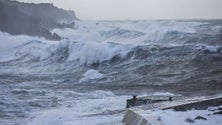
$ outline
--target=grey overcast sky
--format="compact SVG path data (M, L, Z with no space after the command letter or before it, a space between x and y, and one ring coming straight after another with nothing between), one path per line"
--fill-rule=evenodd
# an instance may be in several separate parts
M75 11L78 18L85 20L128 20L151 19L207 19L218 18L222 19L222 0L19 0L19 1L39 3L44 1L44 3L49 2L61 8L70 9Z

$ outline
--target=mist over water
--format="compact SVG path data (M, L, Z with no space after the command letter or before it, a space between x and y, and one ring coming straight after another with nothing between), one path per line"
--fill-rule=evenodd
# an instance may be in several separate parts
M166 94L197 95L201 96L221 93L222 85L222 28L221 21L163 21L99 21L77 21L74 29L65 29L63 30L55 29L50 32L60 34L64 39L60 41L49 41L42 38L23 36L13 36L6 33L0 32L0 93L0 124L19 125L27 125L77 125L100 124L121 124L122 117L126 99L133 95L151 95L159 93Z

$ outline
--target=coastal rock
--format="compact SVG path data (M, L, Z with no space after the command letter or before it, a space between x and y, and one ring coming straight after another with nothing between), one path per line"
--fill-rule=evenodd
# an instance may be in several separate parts
M51 4L44 3L44 4L23 3L21 2L4 0L0 0L0 30L4 32L6 32L13 35L18 35L23 34L31 36L36 36L43 37L50 40L59 40L62 38L57 34L52 34L51 35L50 30L57 28L73 28L74 26L74 21L77 19L75 15L74 11L69 11L57 8Z
M206 121L208 119L206 118L201 116L197 116L194 120L202 120Z
M222 111L216 111L218 112L214 112L213 115L222 115Z
M188 118L184 120L186 121L184 122L192 123L196 122L190 118Z

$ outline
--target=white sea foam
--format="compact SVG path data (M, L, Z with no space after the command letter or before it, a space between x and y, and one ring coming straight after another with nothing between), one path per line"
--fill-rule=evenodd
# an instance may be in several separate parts
M28 56L31 58L35 58L41 60L39 61L45 60L49 58L58 58L58 56L64 56L64 54L68 54L67 61L78 61L80 65L96 63L98 63L112 59L114 56L125 57L128 52L130 52L134 45L125 45L110 43L87 42L78 42L66 40L61 41L52 43L49 43L44 41L32 40L33 41L24 42L15 47L10 49L13 49L10 56L7 57L15 58L24 56ZM67 51L69 53L63 53Z
M194 33L196 31L195 28L195 27L200 25L201 24L207 24L205 23L192 22L188 22L168 21L157 21L153 20L155 21L129 21L128 23L124 22L116 23L118 24L114 25L125 29L133 30L132 29L145 32L154 32L163 30L164 31L170 31L168 30L174 31L178 31L190 33Z
M102 91L94 91L96 92L92 92L85 94L81 94L79 95L83 96L84 100L68 100L69 102L70 107L62 107L50 110L33 113L29 120L27 120L27 125L49 125L53 124L54 125L85 125L112 124L121 124L121 122L123 114L119 113L115 114L116 111L123 111L125 105L123 102L129 97L125 96L117 96L110 92ZM63 106L67 106L64 103ZM102 94L103 96L100 95ZM111 113L113 112L114 114Z
M211 52L217 52L219 48L219 46L206 46L205 50L207 50Z
M198 50L203 50L208 51L214 53L214 52L218 52L222 53L222 46L216 45L217 46L207 45L197 45L194 47Z
M104 40L100 35L100 33L99 32L104 30L109 29L109 28L103 25L98 25L97 26L95 21L76 21L75 24L75 28L73 29L69 28L61 29L55 29L50 32L55 33L56 33L65 38L67 38L73 41L95 41L100 42Z
M87 71L83 74L83 79L82 77L79 81L80 83L85 82L87 82L89 80L98 80L103 78L104 76L104 74L99 73L99 71L91 69Z
M76 24L75 29L69 29L69 28L61 30L62 29L55 29L50 32L55 32L63 37L68 38L75 41L88 41L107 42L124 43L143 44L149 42L156 42L156 41L164 39L164 37L167 33L172 32L194 33L196 32L195 26L196 27L202 25L200 24L205 24L207 23L195 22L191 22L163 21L131 21L117 22L119 21L113 22L106 22L98 21L99 25L96 25L97 22L93 21L83 21L79 22L76 22ZM107 34L105 35L102 34Z
M0 59L1 61L5 60L9 60L15 58L15 56L14 56L17 50L16 47L22 45L26 43L30 43L28 42L32 41L39 41L47 43L53 43L57 41L52 41L46 40L43 38L36 37L32 37L24 35L11 35L7 33L3 32L0 32L0 39L1 37L0 44L1 44L0 49ZM27 49L30 51L27 53L31 53L32 51L33 55L36 51L36 49L33 50L33 48L37 48L41 46L37 45L37 42L36 43L36 45L29 48L25 48L27 51ZM39 51L38 54L36 55L39 55Z
M163 121L164 125L197 125L220 125L222 124L222 120L221 115L209 115L207 114L212 114L212 111L204 110L192 110L183 112L171 110L161 110L157 111L154 111L153 114L158 115L156 116L160 117L161 121ZM207 118L207 120L195 120L194 119L198 116L201 116L205 118ZM195 123L189 123L185 121L187 119L191 119L195 121L193 122Z
M118 56L123 57L131 50L132 46L133 45L125 45L109 43L108 43L89 42L85 43L74 43L70 44L70 54L68 58L68 61L78 60L80 63L81 64L86 64L99 63L108 60L112 59L114 56Z
M178 96L174 94L169 92L156 92L151 95L158 96Z
M28 56L31 58L36 58L40 60L45 60L60 53L61 53L61 51L67 50L68 52L68 57L67 61L79 61L80 64L84 64L99 63L103 61L109 60L116 56L124 57L131 49L134 45L128 44L128 45L109 43L105 43L86 41L87 42L81 41L78 42L74 41L67 40L57 41L48 41L41 38L24 36L23 35L19 36L13 36L6 33L0 32L1 39L0 44L1 42L0 51L0 61L12 59L24 56Z

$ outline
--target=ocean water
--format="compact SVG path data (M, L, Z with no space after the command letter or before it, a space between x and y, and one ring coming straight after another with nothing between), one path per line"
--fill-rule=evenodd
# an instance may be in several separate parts
M41 38L22 35L14 36L0 31L0 124L3 125L105 125L121 125L122 118L124 113L126 99L131 98L132 95L158 95L162 94L167 95L186 95L200 96L216 94L220 94L222 87L222 21L219 20L211 21L204 20L200 21L183 21L159 20L155 21L77 21L74 29L55 29L51 31L57 33L65 39L58 41L49 41Z

